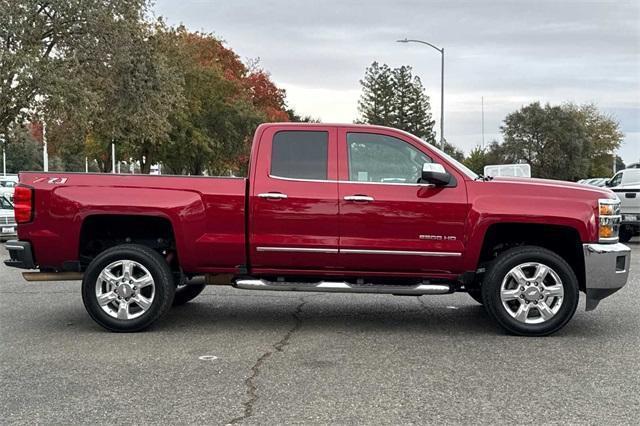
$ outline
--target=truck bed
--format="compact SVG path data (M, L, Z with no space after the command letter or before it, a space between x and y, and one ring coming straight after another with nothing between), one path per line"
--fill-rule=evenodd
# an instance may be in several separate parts
M173 227L176 246L180 255L180 263L184 270L197 273L214 272L233 272L236 266L245 264L245 213L247 182L246 178L172 176L164 175L94 174L53 172L24 172L19 175L21 183L35 189L34 202L37 216L32 222L19 227L19 239L34 242L35 259L41 268L60 269L66 261L78 259L81 225L86 217L97 215L141 215L156 216L168 220ZM60 244L62 237L66 244Z

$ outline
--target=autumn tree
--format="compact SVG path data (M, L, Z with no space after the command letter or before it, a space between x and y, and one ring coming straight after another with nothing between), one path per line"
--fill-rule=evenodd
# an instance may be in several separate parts
M166 145L162 162L174 173L200 174L204 173L215 174L243 173L247 163L252 134L259 123L265 121L288 121L289 117L285 109L285 93L274 84L267 73L256 65L246 66L231 50L224 47L221 41L209 34L189 32L182 26L169 33L176 43L172 55L179 64L183 77L185 104L180 108L175 109L171 117L171 128L169 141Z

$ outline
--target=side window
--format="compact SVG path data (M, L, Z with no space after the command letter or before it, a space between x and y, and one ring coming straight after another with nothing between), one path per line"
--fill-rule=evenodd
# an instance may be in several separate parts
M270 172L271 176L301 179L326 180L328 164L328 133L323 131L281 131L275 134L272 142L271 165Z
M369 133L347 133L347 139L349 162L349 180L363 182L396 183L417 183L421 175L423 164L432 161L429 157L408 143L397 138L384 135Z

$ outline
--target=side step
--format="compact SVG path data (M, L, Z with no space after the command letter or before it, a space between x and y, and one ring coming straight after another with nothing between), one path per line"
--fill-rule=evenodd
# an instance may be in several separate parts
M361 284L342 282L322 281L314 283L302 282L273 282L260 279L241 279L234 282L233 286L240 289L255 290L284 291L325 292L348 293L366 293L383 294L406 295L416 295L443 294L452 293L454 290L453 286L443 283L436 284L424 283L408 286L399 285L369 284L365 283Z

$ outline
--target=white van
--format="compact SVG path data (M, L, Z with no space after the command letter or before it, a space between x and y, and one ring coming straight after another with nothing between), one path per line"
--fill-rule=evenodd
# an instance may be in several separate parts
M613 188L621 185L640 184L640 168L633 168L631 169L625 169L618 172L608 181L605 186Z

